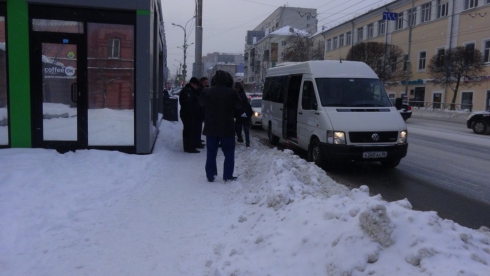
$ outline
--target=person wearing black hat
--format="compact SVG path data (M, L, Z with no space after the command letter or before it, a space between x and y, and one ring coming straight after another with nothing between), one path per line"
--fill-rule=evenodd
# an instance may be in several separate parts
M225 182L237 179L233 175L234 169L235 147L235 135L234 118L235 110L241 107L241 99L237 92L232 88L233 84L233 79L224 71L218 70L212 79L212 87L203 89L199 101L201 105L205 107L204 126L203 133L206 137L207 158L205 168L206 176L209 182L213 182L218 175L217 170L216 158L218 150L218 146L221 142L221 148L224 154L223 179Z
M200 83L198 79L193 76L181 91L179 97L179 101L181 106L180 111L180 117L182 121L183 125L183 143L184 151L190 153L200 153L196 148L197 146L195 142L195 124L199 115L200 110L197 92Z

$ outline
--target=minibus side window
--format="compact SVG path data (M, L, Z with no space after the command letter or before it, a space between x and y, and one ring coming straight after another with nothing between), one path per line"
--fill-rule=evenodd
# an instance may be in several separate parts
M271 101L279 103L283 103L284 99L285 89L287 81L288 76L281 76L279 77L274 77L274 78L271 91Z
M267 100L269 101L271 100L272 88L274 80L274 77L268 77L270 78L266 78L264 86L263 96L263 100Z

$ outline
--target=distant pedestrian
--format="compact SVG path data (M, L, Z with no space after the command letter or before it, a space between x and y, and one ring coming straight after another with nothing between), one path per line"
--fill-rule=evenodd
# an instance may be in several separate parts
M180 117L182 121L183 125L183 143L184 151L190 153L198 153L200 152L196 149L197 145L195 142L195 124L199 115L200 106L198 97L197 92L200 83L198 79L193 76L181 91L179 97L179 101L181 106L180 113Z
M222 151L224 155L223 178L225 182L237 179L233 174L234 170L235 144L234 116L235 110L241 106L241 100L236 91L232 88L233 80L225 71L218 70L212 79L212 86L203 90L199 102L205 109L204 126L203 133L206 137L207 156L205 168L206 176L209 182L213 182L218 174L216 160L218 150L218 146L221 142Z
M235 82L234 88L238 93L242 101L241 108L236 110L235 117L235 130L237 137L237 142L243 143L244 141L242 134L242 128L245 136L246 147L250 147L250 121L252 114L253 116L253 111L242 85L238 82Z

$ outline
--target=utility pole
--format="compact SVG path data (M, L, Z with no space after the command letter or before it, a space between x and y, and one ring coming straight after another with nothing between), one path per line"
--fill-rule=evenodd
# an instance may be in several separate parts
M416 22L414 22L415 16L414 18L413 14L407 14L412 17L411 18L409 17L407 21L409 26L408 44L407 63L406 73L405 94L405 95L408 100L408 89L409 77L409 73L412 69L410 57L411 52L412 32L413 26L414 26ZM414 11L414 8L415 0L412 0L412 4L411 13L415 12Z
M196 77L199 78L203 76L202 73L202 35L203 31L202 24L202 0L196 0L196 18L195 45L195 68L194 72Z
M172 23L172 25L177 26L183 29L184 33L184 39L183 50L184 54L183 63L182 69L183 67L182 73L184 81L185 83L186 81L187 72L186 67L187 69L186 60L186 51L188 46L191 46L187 44L187 38L186 29L187 25L195 16L188 21L187 22L184 27L178 24Z

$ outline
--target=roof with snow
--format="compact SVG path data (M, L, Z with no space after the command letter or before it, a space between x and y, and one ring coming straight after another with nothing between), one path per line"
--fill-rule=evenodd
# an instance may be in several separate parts
M309 35L309 33L305 31L299 29L293 28L289 26L285 26L269 34L272 35L286 35L284 36L296 34L305 36Z

